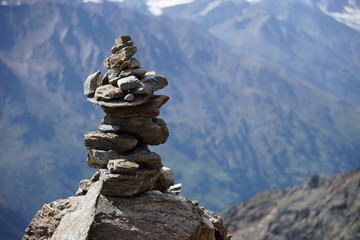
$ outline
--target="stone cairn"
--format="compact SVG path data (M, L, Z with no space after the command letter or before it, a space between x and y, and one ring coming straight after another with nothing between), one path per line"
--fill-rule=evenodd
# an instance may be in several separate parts
M84 93L90 102L101 106L106 114L101 121L98 131L89 132L84 135L85 146L88 150L87 162L90 167L98 169L91 179L80 180L77 196L58 200L44 206L35 216L27 228L23 240L75 240L98 239L143 239L156 240L165 238L171 240L185 239L194 240L230 240L231 238L223 224L222 218L200 206L198 201L192 201L178 195L181 190L181 184L174 185L174 175L171 169L164 167L158 154L150 151L147 146L165 143L169 135L168 129L164 121L158 118L160 107L168 101L169 97L161 95L154 95L154 92L167 86L167 79L154 73L148 73L141 66L138 60L133 57L137 50L129 36L122 36L115 39L115 46L111 49L113 54L105 60L105 65L108 69L104 77L100 71L89 76L84 83Z
M154 95L154 92L167 86L167 78L145 70L137 59L132 56L138 51L130 36L121 36L115 39L115 46L111 48L112 55L105 60L104 65L108 70L105 75L98 71L90 75L84 83L84 94L89 102L101 106L106 115L102 119L98 131L89 132L84 134L85 145L88 150L87 163L90 167L99 169L91 179L80 180L79 188L76 195L85 195L92 184L99 180L103 182L101 194L113 197L130 197L149 190L170 191L178 194L181 189L181 184L174 185L174 175L171 169L164 167L158 154L149 150L148 145L157 145L165 143L169 135L169 131L164 120L156 117L160 114L159 108L168 101L169 97L162 95Z

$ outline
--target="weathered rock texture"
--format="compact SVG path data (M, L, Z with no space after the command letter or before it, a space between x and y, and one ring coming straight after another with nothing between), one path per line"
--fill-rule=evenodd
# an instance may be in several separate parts
M198 202L178 196L181 190L181 184L174 184L174 173L170 168L164 167L158 154L150 151L147 145L158 145L167 142L169 131L164 120L157 118L160 112L160 107L168 101L169 97L154 95L154 92L167 86L168 82L165 77L146 72L138 60L133 57L137 50L130 36L121 36L115 39L115 45L111 50L113 54L105 60L104 65L109 69L104 76L98 71L87 78L84 84L84 93L90 102L101 106L106 114L100 123L98 131L94 131L84 134L84 143L88 151L86 163L93 168L99 168L90 179L84 179L80 181L77 197L66 200L58 200L44 207L39 211L26 230L24 239L78 240L113 239L139 239L220 240L231 239L223 225L220 217L205 209L198 206Z
M241 203L230 208L221 214L223 216L224 222L234 239L243 240L285 240L290 239L294 240L313 239L334 239L351 240L360 239L360 169L336 176L316 175L305 181L299 187L287 188L280 190L272 190L263 192L246 202Z
M111 50L113 54L105 60L104 64L108 69L104 76L98 71L87 78L84 84L84 92L89 101L102 107L106 114L100 123L98 131L87 132L84 136L85 147L89 150L86 161L90 167L101 169L99 179L103 183L101 193L108 196L117 197L131 197L146 191L156 189L165 191L174 184L173 174L167 174L168 178L164 178L164 171L161 172L162 165L160 156L148 150L148 145L158 145L167 142L169 131L164 120L157 118L160 112L160 107L168 101L168 96L155 96L154 92L167 86L168 82L165 77L153 74L146 74L146 70L141 67L141 63L133 57L137 50L130 36L120 36L115 41L115 45ZM77 194L85 194L94 181L83 181L80 185ZM170 168L167 172L172 172ZM173 179L168 179L170 175Z
M65 240L100 240L105 239L116 240L120 239L133 240L157 240L161 239L172 240L228 240L230 239L223 225L220 217L198 206L196 201L191 201L183 197L170 193L164 193L154 190L142 194L134 198L127 198L111 197L100 195L92 199L97 199L96 204L83 205L87 196L80 196L74 197L64 200L58 200L49 204L45 204L33 220L28 227L27 232L23 239L36 240L45 240L50 239ZM79 214L89 211L87 215L81 216ZM82 228L78 230L81 221Z

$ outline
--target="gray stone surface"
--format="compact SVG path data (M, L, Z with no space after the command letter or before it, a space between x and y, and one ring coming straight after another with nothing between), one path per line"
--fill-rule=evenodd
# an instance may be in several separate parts
M114 160L109 160L107 167L108 170L112 173L124 173L135 174L139 167L139 165L133 162L127 161L123 159L118 159Z
M128 94L124 97L124 100L130 102L134 101L135 97L134 94L130 93Z
M98 100L92 97L88 97L87 100L88 101L94 104L104 107L113 108L128 107L137 106L145 103L149 100L151 96L147 95L137 95L134 100L130 102L126 101L125 101L122 99L115 99L106 101L102 100Z
M166 78L162 76L158 75L150 75L143 77L140 82L142 86L133 90L132 92L135 94L151 94L156 91L165 87L168 85L168 82Z
M146 72L146 70L144 68L140 67L136 68L128 68L124 69L120 72L119 77L124 78L124 77L133 76L131 75L138 77L139 79L145 76Z
M114 125L108 125L100 124L99 129L99 131L107 133L116 133L120 132L120 126Z
M212 213L198 206L198 202L189 200L183 197L175 195L171 193L162 193L159 191L148 191L137 196L130 198L126 198L110 197L101 195L97 197L95 193L96 203L95 213L93 217L93 207L89 212L91 216L82 215L79 224L74 224L67 229L76 232L87 232L87 238L89 240L116 240L120 239L133 240L157 240L161 239L172 240L230 240L231 238L227 233L222 223L221 218ZM27 230L28 234L24 236L24 240L49 240L58 226L66 214L73 212L86 196L81 196L62 200L58 200L44 206L32 221ZM89 230L87 220L85 225L83 219L93 219ZM74 235L62 235L63 239L74 239ZM90 205L95 201L88 198Z
M109 69L112 68L113 68L118 65L120 65L125 61L129 60L137 51L137 47L135 46L129 46L123 48L119 51L107 58L104 62L104 66Z
M117 44L111 48L111 52L114 54L119 51L125 47L132 46L134 45L134 42L130 40L129 41L118 43L120 44Z
M129 197L152 189L154 185L158 175L158 170L144 169L139 169L135 173L130 175L126 173L122 173L114 174L107 170L101 170L100 181L104 181L101 193L108 196L119 197Z
M139 87L141 84L140 85L140 80L135 76L130 76L126 77L120 78L117 80L117 85L122 91L126 91L131 89Z
M28 226L25 231L25 235L23 236L23 240L49 240L56 230L59 225L62 218L67 214L74 211L81 200L84 196L78 197L70 197L67 199L60 199L47 204L44 204L40 210L36 214Z
M140 62L135 58L134 57L129 60L129 64L128 67L131 68L137 68L141 66Z
M141 167L157 169L161 169L163 166L160 156L156 153L149 150L145 144L139 144L134 150L128 153L124 154L120 154L113 150L107 151L95 149L89 149L87 156L87 162L90 167L95 168L106 168L109 160L121 159L139 164Z
M90 187L93 183L94 182L90 179L82 179L79 184L79 188L80 188L86 192L89 191Z
M92 131L94 132L89 132L85 134L84 135L84 142L86 147L90 149L109 150L115 150L119 152L126 152L132 150L136 146L138 142L136 138L130 135L126 134L105 133L98 131Z
M84 83L84 95L89 97L94 95L96 88L100 86L102 82L102 73L99 71L96 72L88 76Z
M160 170L159 175L156 181L153 189L162 191L166 191L169 188L174 185L174 173L171 169L167 167L164 167Z
M120 36L116 38L115 39L115 44L123 44L127 42L131 41L131 36L127 35L124 35Z
M114 78L118 77L119 74L121 70L120 71L120 67L116 66L116 67L109 69L107 73L108 79L110 80Z
M120 157L119 153L113 150L108 151L95 149L90 149L87 154L87 158L86 161L89 166L93 168L106 168L108 161L112 159L119 159Z
M143 116L144 117L155 117L159 115L161 106L162 106L169 100L169 96L159 95L153 95L149 100L149 101L143 104L131 107L115 108L102 107L103 111L108 115L112 117L124 118L137 117Z
M120 132L127 133L135 136L141 141L148 144L153 145L157 145L165 143L169 135L169 131L167 127L165 122L161 119L157 118L135 117L131 118L113 118L109 116L105 116L100 124L111 125L115 125L120 126Z
M96 90L94 96L97 100L110 100L119 98L123 96L124 94L122 90L120 88L112 86L111 84L106 84L108 85L99 86Z
M204 214L204 211L185 198L171 194L162 194L158 192L154 194L154 190L133 198L116 198L100 196L96 216L89 235L90 239L109 239L113 240L118 239L121 235L121 239L142 240L157 240L161 239L172 240L230 240L231 238L227 234L222 225L212 223L213 217L207 217L211 214ZM117 219L112 221L108 219Z
M90 227L94 221L95 217L96 209L99 195L102 188L102 182L97 180L91 187L83 199L82 198L75 210L65 215L62 219L59 225L54 233L51 238L51 240L88 240L88 238Z

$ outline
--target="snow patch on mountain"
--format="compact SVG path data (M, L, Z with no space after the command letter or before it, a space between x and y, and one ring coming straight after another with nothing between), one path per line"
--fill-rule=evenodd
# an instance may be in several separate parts
M163 8L172 7L177 5L186 4L193 2L195 0L143 0L143 1L146 5L148 8L149 12L156 16L162 15L163 13ZM125 2L127 0L83 0L84 3L92 2L95 3L101 3L105 1L107 1L121 3Z
M245 0L246 2L253 3L257 3L263 1L261 0Z
M357 31L360 31L360 8L357 4L355 0L348 0L344 7L338 11L330 11L329 8L328 1L320 1L322 2L318 4L319 9L325 14L332 17L337 21L344 24L353 29Z
M223 1L222 0L218 0L216 1L211 2L200 12L200 16L204 16L217 7L223 3Z
M146 2L146 6L147 5L150 12L155 16L162 15L163 13L162 9L168 7L170 7L183 4L187 4L192 2L195 0L149 0L147 1Z

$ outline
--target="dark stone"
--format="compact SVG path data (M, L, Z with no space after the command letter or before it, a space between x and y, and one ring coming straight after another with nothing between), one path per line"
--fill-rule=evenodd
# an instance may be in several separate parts
M110 84L109 84L98 87L97 89L96 89L94 97L98 100L110 100L119 98L123 96L124 94L122 90L121 89Z
M106 115L102 120L101 124L110 125L115 125L120 126L120 132L130 134L137 137L140 141L152 145L157 145L165 143L169 135L169 131L164 120L157 118L138 117L128 118L113 118Z
M126 153L120 154L113 150L108 151L95 149L90 149L87 155L87 162L90 167L95 168L105 168L110 160L120 159L136 163L141 167L145 168L160 169L163 167L160 156L156 153L149 150L147 146L143 144L139 144L133 151Z
M135 174L139 167L139 165L133 162L127 161L123 159L117 159L113 160L109 160L107 167L108 170L112 173L122 173Z
M120 65L124 62L130 59L137 51L137 47L133 46L129 46L122 49L116 53L107 58L104 62L104 66L109 69L113 68L118 65Z
M100 181L103 181L103 187L101 193L107 196L118 197L128 197L133 196L138 194L152 189L154 185L158 175L158 170L140 169L134 173L130 175L125 173L116 174L112 174L109 170L101 170Z
M99 105L103 107L113 108L130 107L140 105L145 103L149 100L151 96L149 95L137 95L139 96L135 96L135 98L133 101L129 102L122 99L103 100L97 100L96 98L92 97L87 98L87 102L88 101L94 104Z
M165 104L169 99L169 97L164 95L153 95L148 102L145 103L137 106L130 107L116 108L102 107L103 111L108 115L112 117L122 118L139 117L141 116L146 117L155 117L159 115L161 106Z
M119 51L124 48L129 46L133 46L134 44L134 42L132 41L126 41L128 42L124 42L117 44L111 48L111 51L113 54Z
M132 93L137 94L151 94L156 91L163 88L168 85L168 82L166 78L162 76L158 75L150 75L143 77L140 81L140 82L142 86L133 90L132 89Z
M129 76L127 77L121 78L117 80L117 85L122 91L126 91L141 86L140 81L136 76Z
M146 72L146 70L144 68L140 67L136 68L127 68L122 70L119 75L120 78L124 78L130 76L135 76L139 78L139 79L145 76Z
M93 132L89 132L84 135L84 139L85 145L86 147L91 149L108 150L115 150L119 152L126 152L132 150L136 146L138 142L136 138L130 135L126 134L104 133L99 131L95 131Z
M122 35L124 36L120 36L115 39L115 44L123 44L123 43L131 41L131 36L127 35Z
M101 85L102 81L102 73L99 71L98 71L94 73L90 75L89 75L84 83L84 95L87 96L93 96L97 88Z

